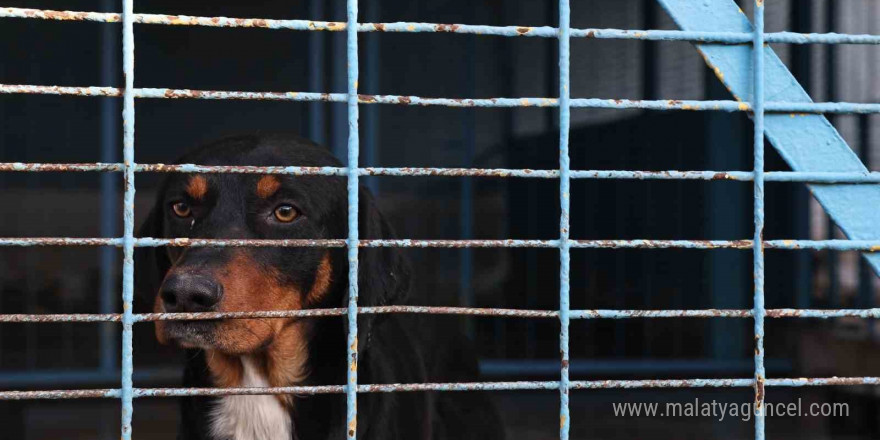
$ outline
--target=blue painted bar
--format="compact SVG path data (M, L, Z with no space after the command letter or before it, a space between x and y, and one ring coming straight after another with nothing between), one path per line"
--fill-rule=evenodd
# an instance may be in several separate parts
M137 88L134 93L136 98L171 99L244 100L262 100L304 102L347 102L347 95L339 93L231 91L154 88ZM489 108L536 107L558 107L558 100L554 98L531 97L513 98L482 98L478 99L436 98L405 95L359 95L358 102L362 104L384 104L418 106L441 106L457 108L483 107ZM640 109L667 111L676 110L685 111L752 111L748 103L728 100L644 100L577 98L570 101L571 108ZM871 114L880 113L880 104L871 103L828 102L823 103L774 101L765 103L765 112L788 113L788 117L797 117L804 113L850 113ZM0 84L0 94L36 94L93 97L118 97L122 95L121 89L110 87L80 87Z
M559 178L559 170L451 168L412 167L401 168L386 167L357 168L358 176L465 177L531 178ZM157 172L255 174L315 175L346 176L348 168L339 167L215 166L188 164L171 165L159 164L135 164L135 172ZM615 170L571 170L569 177L575 179L623 179L646 180L714 180L753 181L753 171L683 171L675 170L653 171ZM765 172L765 181L786 182L871 184L880 182L880 172L780 172ZM12 163L0 163L0 171L10 172L122 172L125 166L120 163Z
M146 237L134 239L134 247L154 247L163 246L186 247L316 247L339 248L346 246L346 240L338 239L290 239L286 240L252 239L189 239L185 238L171 239ZM570 248L613 249L668 249L672 248L689 249L751 249L753 245L751 240L647 240L643 239L623 240L574 240L569 240ZM421 240L406 239L387 240L361 240L356 244L360 247L450 248L558 248L560 242L556 240ZM880 241L862 240L769 240L764 242L764 249L800 250L805 249L819 250L826 249L872 252L880 252ZM0 238L0 246L28 247L33 246L123 246L123 238L68 238L46 237L17 237L15 238Z
M209 27L282 29L302 31L343 31L348 29L347 23L302 20L214 17L156 14L134 14L134 23L182 26L205 26ZM451 33L509 37L534 37L555 38L559 34L556 28L545 26L536 27L520 26L496 26L410 22L357 24L357 32L432 33ZM603 39L687 41L711 43L738 44L751 43L753 34L741 32L601 29L572 29L569 34L573 38ZM779 32L766 34L765 40L769 43L808 44L880 44L880 36L866 34L808 33ZM51 20L120 22L120 14L91 12L50 10L6 7L0 9L0 18L25 18Z
M755 26L753 48L753 81L754 163L754 228L753 249L754 267L753 271L754 283L754 307L753 311L755 347L754 351L755 373L755 440L765 440L766 414L764 410L766 369L764 363L764 329L765 299L764 290L765 278L763 238L765 220L764 191L764 103L764 0L756 0L754 14Z
M790 115L773 113L764 116L765 135L793 170L813 172L851 172L866 173L867 169L826 118L820 115ZM880 225L877 221L877 206L880 206L880 186L840 185L809 185L810 190L838 226L853 240L880 240ZM691 31L754 32L751 24L733 0L705 0L697 6L691 0L658 0L681 29ZM753 59L751 48L744 46L709 44L698 44L697 48L719 78L737 99L746 102L754 101L752 87L754 71L743 67L752 65ZM811 107L815 105L808 95L771 48L764 46L763 51L764 77L770 100ZM864 255L876 273L880 273L880 253ZM772 107L766 103L766 111Z
M273 387L259 388L134 388L133 393L135 398L154 397L299 394L304 395L327 394L340 394L346 392L346 385L319 385L313 386ZM359 385L356 390L360 393L440 391L444 392L467 391L540 390L557 390L561 384L557 381L516 381L509 382L431 383ZM724 378L720 379L618 380L570 381L571 390L594 389L638 389L661 388L724 388L737 387L741 388L754 386L754 380L743 378ZM117 398L122 394L120 389L95 389L91 390L6 391L0 391L0 400L51 399L103 398ZM775 387L842 386L880 385L880 377L832 377L828 378L810 378L768 379L765 385Z
M559 306L561 367L559 388L560 392L560 439L565 440L569 438L571 420L569 404L569 330L570 318L569 314L570 302L570 170L569 144L570 124L570 19L571 13L569 0L559 0L559 121L560 131L559 152L560 174L560 237L559 241L560 257L560 302Z
M589 310L570 310L569 319L655 319L678 318L754 318L754 309L715 309L635 310L591 309ZM413 306L379 306L377 307L358 307L358 314L388 314L392 313L413 314L455 315L542 319L559 319L559 312L555 310L506 309L488 308ZM150 313L133 315L134 323L145 322L184 320L240 319L261 318L300 318L338 316L347 315L347 308L274 311L175 313ZM765 318L779 319L784 318L823 319L847 317L871 319L880 318L880 308L858 309L765 309ZM122 314L2 314L0 318L0 323L99 322L122 322Z
M751 318L755 315L752 309L634 310L593 309L589 310L570 310L569 319L640 319L691 318ZM150 313L133 315L134 323L145 322L184 320L242 319L257 318L298 318L340 316L347 314L347 308L274 311L179 313ZM384 314L388 313L487 316L494 317L555 319L559 317L559 312L554 310L507 309L487 308L413 306L380 306L376 307L358 307L358 314ZM768 309L764 316L768 318L791 318L824 319L846 317L873 319L880 318L880 308L868 309ZM2 314L0 318L0 323L87 322L121 322L122 314Z
M124 83L123 106L123 151L124 173L123 223L123 280L122 293L123 309L122 326L121 399L122 406L121 417L121 440L131 440L132 435L133 397L133 337L134 243L135 164L134 128L135 124L134 87L134 46L133 23L133 0L123 0L123 67Z
M358 174L357 170L359 154L358 103L357 92L359 71L357 50L358 45L356 28L357 24L358 0L347 0L347 18L348 28L347 35L348 85L347 92L349 133L348 142L348 238L347 242L349 271L348 276L349 286L347 356L346 415L347 437L352 440L356 440L357 424L357 385L358 351L357 307L358 295L358 248L359 230L358 219L359 197Z

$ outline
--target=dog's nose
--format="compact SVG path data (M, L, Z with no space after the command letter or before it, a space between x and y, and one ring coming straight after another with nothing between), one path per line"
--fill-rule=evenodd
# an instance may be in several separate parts
M206 276L197 275L180 274L173 275L166 280L162 287L161 296L166 312L201 312L212 311L221 299L222 291L221 286Z

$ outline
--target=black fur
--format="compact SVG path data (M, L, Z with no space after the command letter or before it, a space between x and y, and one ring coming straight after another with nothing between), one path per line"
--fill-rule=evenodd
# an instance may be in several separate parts
M139 233L140 237L247 238L345 238L347 234L347 198L345 177L315 176L279 176L284 189L307 216L297 227L266 230L248 217L261 209L246 197L248 189L260 176L236 175L207 175L212 191L219 191L228 201L237 196L246 207L206 204L199 227L188 233L169 223L168 204L187 176L173 173L163 183L153 209ZM477 362L468 342L459 334L457 322L441 324L444 319L393 315L371 315L359 317L359 384L477 381ZM505 434L491 402L480 392L404 392L400 393L367 393L358 395L358 439L501 439ZM210 165L258 165L341 166L325 149L299 137L255 135L225 138L199 148L181 158L178 162ZM410 271L400 248L372 248L359 251L359 306L403 304L408 302ZM346 327L344 317L310 319L308 375L302 385L344 384L346 380ZM291 411L294 439L340 439L346 437L344 394L296 396ZM316 263L325 250L317 248L254 248L257 262L280 269L293 282L309 284L314 281ZM135 257L137 286L143 302L151 304L171 263L169 253L184 251L159 248L137 248ZM188 440L227 440L209 438L209 412L214 400L207 397L182 397L182 419L178 438ZM395 236L368 191L362 188L359 192L359 234L361 239L391 239ZM333 277L329 293L314 308L344 307L348 304L347 261L344 248L331 250ZM189 350L183 387L213 387L202 350ZM207 262L224 259L224 249L190 249Z

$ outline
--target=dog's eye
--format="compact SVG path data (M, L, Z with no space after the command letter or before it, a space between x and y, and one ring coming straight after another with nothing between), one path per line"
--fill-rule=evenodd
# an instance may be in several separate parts
M187 203L183 202L177 202L172 205L172 209L175 215L182 218L189 217L191 214L191 208Z
M274 213L277 220L284 223L288 223L293 221L298 217L299 213L294 207L290 205L285 204L279 206L275 208Z

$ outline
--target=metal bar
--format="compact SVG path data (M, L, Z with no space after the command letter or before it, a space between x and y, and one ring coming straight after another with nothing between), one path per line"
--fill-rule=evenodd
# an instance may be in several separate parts
M696 318L754 318L754 309L634 310L589 309L591 310L570 310L569 319L635 319ZM272 311L175 313L157 313L133 314L133 323L146 322L184 320L246 319L255 318L304 318L347 315L347 308ZM413 306L382 306L378 307L358 307L358 314L390 314L394 313L409 314L460 315L514 318L530 318L553 319L560 318L557 310L546 310ZM846 317L874 319L880 318L880 308L856 309L765 309L765 318L785 318L824 319ZM0 323L91 322L121 322L123 314L0 314Z
M209 27L283 29L301 31L321 31L340 32L349 29L346 23L327 21L215 17L156 14L134 14L134 23L182 26L205 26ZM508 37L535 37L554 38L559 34L556 28L545 26L536 27L522 26L495 26L409 22L389 23L361 23L356 25L356 32L422 33L451 33L485 35ZM752 33L732 32L610 29L586 28L570 30L570 37L575 38L602 39L686 41L708 43L743 44L752 42ZM765 34L766 43L811 44L880 44L880 36L866 34L810 33L777 32ZM93 21L111 23L121 22L121 14L115 13L68 11L8 7L0 9L0 18L23 18L66 21Z
M559 170L450 168L412 167L397 168L391 167L367 167L356 169L359 176L466 177L530 178L559 178ZM344 176L348 169L343 167L215 166L188 164L135 164L135 172L182 173L274 174ZM571 170L569 177L576 179L680 180L727 180L748 182L753 180L753 171L683 171L675 170L653 171L617 170ZM875 184L880 182L880 172L780 172L765 172L765 181L782 182ZM0 172L121 172L125 167L120 163L32 163L9 162L0 164Z
M338 248L345 247L346 241L342 239L290 239L284 240L256 239L196 239L134 238L134 247L157 247L161 246L184 247L319 247ZM573 248L612 249L750 249L754 246L752 240L647 240L643 239L625 240L581 240L572 239L569 246ZM559 240L418 240L406 239L390 240L370 239L358 241L357 246L367 248L380 247L429 248L552 248L559 247ZM813 250L830 249L845 251L880 252L880 241L862 240L769 240L764 242L764 249L775 249L792 250L809 249ZM123 246L123 238L72 238L50 237L16 237L14 238L0 238L0 246L15 246L19 247L36 246Z
M121 400L122 405L121 418L121 440L131 440L132 432L133 400L133 336L134 244L135 163L134 129L135 125L134 86L134 51L133 18L133 0L123 0L123 69L124 83L123 106L123 160L124 164L123 237L122 241L124 258L123 263L123 277L122 296L123 304L122 327Z
M359 154L358 97L357 93L359 72L357 30L358 0L347 0L346 8L348 28L347 33L347 95L348 125L348 187L348 238L347 242L349 271L348 270L349 294L347 315L348 321L347 356L346 414L347 438L355 440L357 429L357 399L358 341L357 315L358 311L358 268L359 236L358 213L359 203L358 166Z
M270 387L262 388L136 388L132 390L134 398L156 397L300 394L298 395L339 394L347 392L345 385L321 385L315 386ZM357 386L357 393L415 392L432 391L450 392L461 391L543 390L554 390L560 387L560 381L517 381L511 382L424 383L399 384L363 384ZM754 378L722 378L718 379L617 380L570 381L568 388L572 390L597 389L700 388L709 388L754 387ZM0 400L51 399L105 398L120 398L121 389L94 389L87 390L7 391L0 391ZM870 385L880 385L880 377L832 377L820 378L767 379L765 386L772 387L849 386Z
M560 393L560 440L568 440L570 429L569 391L570 387L569 372L570 276L570 167L569 146L570 124L570 22L571 12L569 0L559 0L559 30L558 34L559 50L559 139L560 194L560 236L559 240L560 260L560 285L559 304L560 336L559 340L561 361L559 389Z
M767 138L794 171L848 171L865 172L868 170L825 117L820 115L792 116L779 114L765 114L764 123ZM810 190L839 227L852 239L880 239L880 228L878 228L876 206L880 206L880 187L853 185L809 185ZM699 30L753 32L752 26L733 0L704 0L698 8L689 0L658 0L680 27L691 32ZM743 67L751 64L754 55L751 47L710 44L698 44L697 49L719 78L736 98L748 102L753 101L753 72ZM766 83L773 93L768 97L777 101L811 103L811 99L784 64L768 46L763 51ZM880 254L864 255L875 271L880 273ZM771 109L769 101L764 107L765 112Z
M338 93L231 91L155 88L138 88L133 91L136 98L169 99L250 100L262 100L308 102L347 102L347 94ZM387 104L421 106L441 106L463 108L477 107L494 108L529 107L555 107L559 105L556 98L532 97L508 98L503 97L471 99L421 97L409 95L368 95L362 94L357 96L359 104ZM578 108L671 110L747 112L752 110L748 103L728 100L639 100L617 99L577 98L570 100L570 107ZM775 113L790 113L789 117L797 117L801 114L824 113L848 113L871 114L880 113L880 103L824 102L820 103L806 102L771 101L765 104L765 111ZM35 94L104 97L122 97L122 90L114 87L90 87L0 84L0 94Z
M754 385L755 395L755 439L765 440L765 413L764 408L766 371L764 363L764 327L765 303L764 292L765 276L763 239L765 218L764 193L764 37L764 0L756 0L754 12L753 68L754 142L754 230L753 247L754 307L753 312L755 349L754 347L755 377Z

